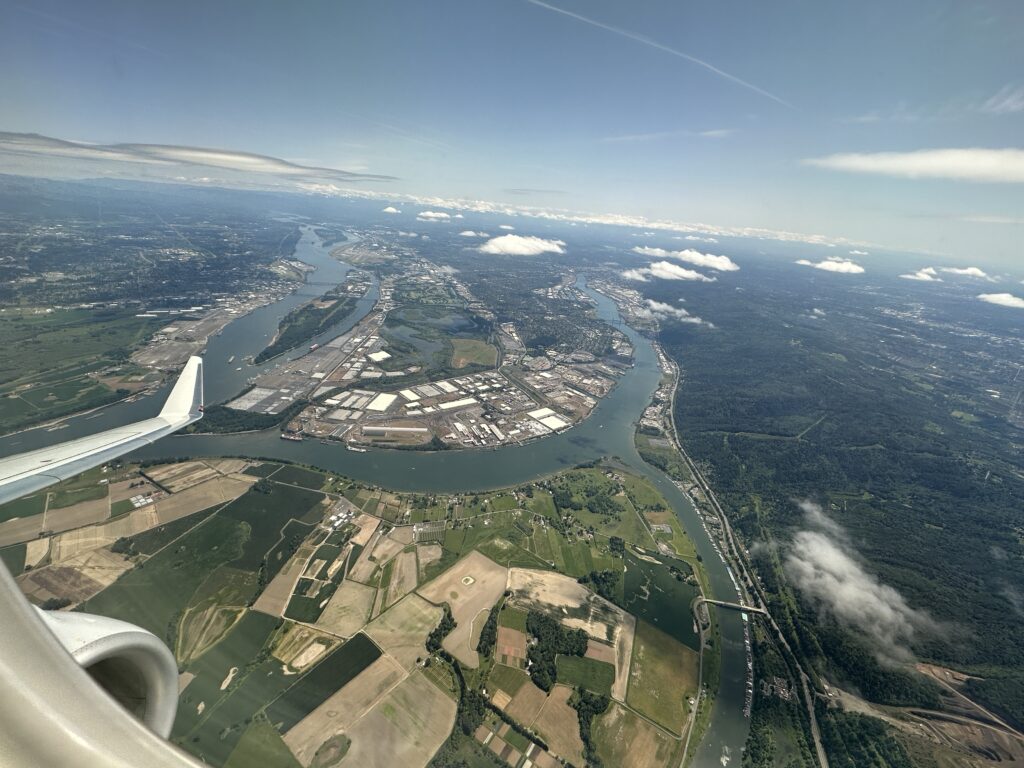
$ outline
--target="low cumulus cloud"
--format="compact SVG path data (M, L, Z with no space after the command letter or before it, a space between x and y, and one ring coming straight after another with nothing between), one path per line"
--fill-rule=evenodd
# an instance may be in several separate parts
M844 153L804 160L804 164L831 170L914 179L924 178L945 179L977 182L1024 183L1024 149L950 148L906 152Z
M861 250L855 250L850 250L849 253L850 255L859 256L865 256L869 255L869 252Z
M806 266L825 271L843 274L861 274L865 272L864 268L851 260L838 257L831 257L820 262L812 262L806 259L797 260L795 263L802 266Z
M926 267L914 272L900 275L899 277L905 279L926 282L941 282L941 278L937 277L937 270L933 267Z
M478 248L480 252L488 254L503 255L536 256L545 253L564 254L565 242L560 240L550 240L532 236L511 235L510 234L492 238Z
M700 242L715 244L719 242L717 238L711 237L705 237L694 235L688 235L681 239L683 239L687 241Z
M488 233L484 232L479 232L471 230L464 230L459 233L459 236L463 237L476 238L480 238L489 237Z
M650 277L668 280L683 280L703 282L714 282L716 278L707 276L697 271L685 268L677 264L667 261L653 262L647 267L626 270L621 273L622 278L635 281L646 282Z
M402 210L390 205L381 210L383 213L394 214L400 214Z
M673 320L678 322L699 325L704 325L714 329L713 324L689 313L686 309L663 302L647 299L646 306L638 309L638 314L649 319L663 320Z
M805 528L797 532L786 554L784 564L787 575L820 612L833 617L843 626L858 633L870 641L878 661L893 663L905 663L913 660L911 646L918 637L940 634L940 626L925 612L911 607L899 592L866 571L843 528L828 516L820 506L810 501L804 501L799 504L805 515Z
M953 267L945 267L941 268L942 272L953 275L972 277L982 279L989 279L989 276L984 271L977 267L970 267L961 268Z
M1020 309L1024 309L1024 298L1019 297L1009 293L988 293L984 294L980 294L976 297L985 302L1005 307Z
M502 224L497 228L508 231L512 231L516 228L514 226L506 224Z
M431 222L445 222L450 220L451 218L450 214L443 212L427 210L428 211L423 211L417 214L417 220Z
M721 271L736 271L740 268L727 256L723 256L703 253L693 249L689 249L678 251L669 251L661 248L645 247L633 247L632 251L641 255L662 258L672 258L701 267Z

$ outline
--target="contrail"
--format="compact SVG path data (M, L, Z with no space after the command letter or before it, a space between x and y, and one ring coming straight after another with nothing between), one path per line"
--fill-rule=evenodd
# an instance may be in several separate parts
M693 63L723 78L772 100L790 109L795 107L781 98L742 79L726 72L705 61L634 32L612 26L547 3L540 0L526 0L526 2L563 15L615 34L619 35Z

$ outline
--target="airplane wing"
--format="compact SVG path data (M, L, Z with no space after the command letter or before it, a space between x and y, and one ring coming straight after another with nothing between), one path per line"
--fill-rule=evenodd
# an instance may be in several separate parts
M0 459L0 504L16 499L81 473L164 437L200 419L203 411L203 393L202 358L191 356L158 416L89 436L41 449Z

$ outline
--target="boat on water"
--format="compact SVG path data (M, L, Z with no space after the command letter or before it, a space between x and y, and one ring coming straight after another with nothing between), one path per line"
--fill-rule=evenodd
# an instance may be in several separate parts
M303 436L295 434L290 434L282 433L280 437L284 440L299 442L303 441Z
M346 446L349 450L357 452L366 452L367 450L366 448L353 445L352 443L348 443Z
M227 360L228 365L229 364L232 363L235 359L235 355L231 355Z

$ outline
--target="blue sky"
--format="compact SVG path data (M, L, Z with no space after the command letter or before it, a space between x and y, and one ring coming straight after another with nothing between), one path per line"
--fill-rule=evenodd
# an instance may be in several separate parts
M0 129L85 141L162 143L246 150L304 163L397 176L395 191L610 213L636 214L732 227L761 227L825 235L1016 265L1024 256L1024 6L1016 2L646 2L482 0L414 2L46 2L0 2ZM912 154L949 148L973 152Z

